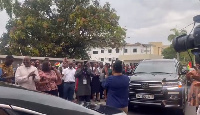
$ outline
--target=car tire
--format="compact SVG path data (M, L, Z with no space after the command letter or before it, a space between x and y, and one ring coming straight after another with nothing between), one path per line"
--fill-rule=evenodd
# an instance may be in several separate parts
M181 105L182 103L181 108L179 111L179 113L180 115L184 115L185 113L185 108L187 100L187 88L186 90L187 87L186 85L186 89L185 87L184 91L182 91L182 98Z

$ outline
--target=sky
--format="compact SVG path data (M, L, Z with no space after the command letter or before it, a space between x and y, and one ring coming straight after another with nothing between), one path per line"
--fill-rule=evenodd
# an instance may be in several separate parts
M134 43L138 42L142 43L155 42L162 42L167 45L171 43L167 40L168 35L172 33L169 29L176 28L180 30L193 22L193 17L197 15L200 15L200 0L99 0L102 5L108 2L112 5L110 6L115 9L118 16L120 16L119 25L127 29L127 35L126 41L129 43ZM1 12L0 13L0 34L1 34L6 31L5 26L8 20L8 17L5 11ZM189 33L192 28L192 26L190 26L186 28L186 29Z
M126 41L131 43L142 42L140 43L157 42L162 42L167 45L171 43L167 40L168 35L172 33L174 33L169 30L173 28L181 29L192 23L193 23L193 17L197 15L200 15L200 0L101 0L101 4L108 2L112 5L110 6L115 9L117 14L120 18L119 22L121 26L127 28L127 37ZM192 28L192 25L185 29L189 32L190 32Z

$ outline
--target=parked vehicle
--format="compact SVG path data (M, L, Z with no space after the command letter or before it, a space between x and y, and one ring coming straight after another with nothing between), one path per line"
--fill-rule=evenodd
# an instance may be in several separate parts
M155 60L147 60L141 61L134 71L134 75L131 76L130 79L129 100L130 104L139 105L152 105L166 107L177 108L184 111L186 100L188 90L187 89L185 74L180 63L175 59L159 59Z
M125 113L118 109L103 105L96 105L89 103L84 103L76 104L55 96L54 96L39 92L27 90L18 86L11 85L1 82L0 83L0 115L101 115L105 114L108 115L126 115Z

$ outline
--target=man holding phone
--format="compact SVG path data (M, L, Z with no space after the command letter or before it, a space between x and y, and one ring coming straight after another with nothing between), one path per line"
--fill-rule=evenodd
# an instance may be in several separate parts
M27 89L32 90L36 90L35 82L41 81L40 80L40 79L37 68L31 65L31 58L28 56L26 56L23 61L23 66L18 67L15 74L15 83Z

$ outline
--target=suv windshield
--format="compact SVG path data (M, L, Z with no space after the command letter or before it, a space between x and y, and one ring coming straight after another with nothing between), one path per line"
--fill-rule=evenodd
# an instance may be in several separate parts
M172 61L144 61L140 63L135 70L134 74L135 73L176 73L175 63Z

